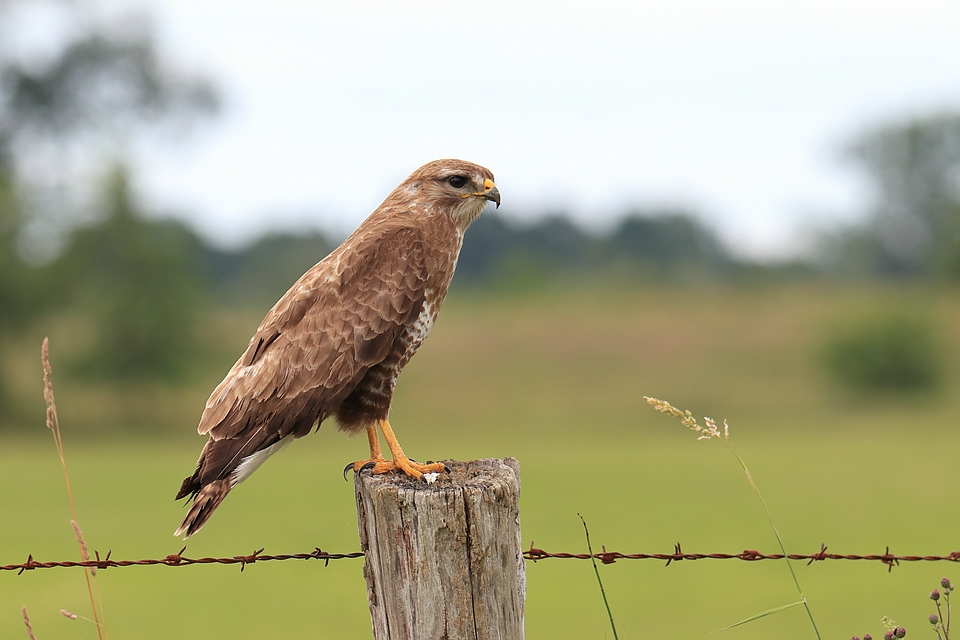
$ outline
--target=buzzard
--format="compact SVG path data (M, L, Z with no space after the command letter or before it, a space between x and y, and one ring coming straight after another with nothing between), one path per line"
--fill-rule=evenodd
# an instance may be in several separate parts
M490 200L500 205L500 194L488 169L469 162L449 159L428 163L406 178L342 245L306 272L268 312L245 351L208 399L197 432L209 435L193 474L185 479L175 499L191 497L194 502L175 534L189 537L200 529L232 488L250 476L270 456L334 415L340 430L350 433L366 430L371 456L347 466L356 472L371 467L374 474L398 470L416 478L445 469L442 464L418 464L404 454L387 419L398 375L430 332L452 279L465 230ZM385 460L381 450L377 427L389 446L393 460Z

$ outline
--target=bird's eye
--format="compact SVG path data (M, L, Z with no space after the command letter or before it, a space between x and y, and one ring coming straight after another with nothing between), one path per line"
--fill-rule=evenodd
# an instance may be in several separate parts
M447 182L453 187L459 189L466 185L468 179L464 176L456 175L448 178Z

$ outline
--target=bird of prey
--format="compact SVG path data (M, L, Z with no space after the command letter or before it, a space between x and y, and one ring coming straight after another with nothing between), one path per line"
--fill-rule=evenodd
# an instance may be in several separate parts
M368 467L376 474L397 470L415 478L445 469L442 464L418 464L404 454L387 419L398 375L430 332L452 279L465 231L489 201L500 204L500 194L488 169L466 161L447 159L427 163L406 178L342 245L306 272L268 312L245 351L208 398L197 431L208 436L193 474L184 480L176 498L193 497L193 504L175 534L189 537L199 530L232 488L250 476L270 456L334 415L340 430L352 433L366 429L371 457L348 465L356 472ZM393 456L386 460L381 451L378 426Z

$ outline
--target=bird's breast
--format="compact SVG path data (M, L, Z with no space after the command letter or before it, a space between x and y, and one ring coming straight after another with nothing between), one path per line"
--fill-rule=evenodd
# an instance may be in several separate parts
M429 334L434 324L438 314L438 305L436 305L436 297L431 289L426 289L423 304L420 312L413 324L408 329L405 333L405 337L407 341L417 346L424 341Z

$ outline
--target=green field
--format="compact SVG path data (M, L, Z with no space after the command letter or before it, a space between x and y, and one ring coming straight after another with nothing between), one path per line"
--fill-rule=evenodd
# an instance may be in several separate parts
M658 396L697 414L729 419L735 443L752 470L790 553L812 553L824 542L832 553L944 554L960 549L960 461L960 291L846 288L796 284L788 287L546 291L531 295L452 294L432 335L401 378L391 420L407 452L420 459L514 456L522 463L522 538L548 551L586 551L578 512L588 520L594 545L623 552L671 552L678 541L686 552L777 551L776 540L736 460L717 442L697 442L694 434L648 407L641 396ZM163 557L182 546L171 535L184 511L171 499L204 442L193 430L205 396L243 347L259 317L223 319L213 328L225 345L187 390L124 395L121 418L112 403L121 393L55 380L68 463L81 526L91 547L119 558ZM360 559L329 563L291 561L247 566L135 567L98 572L111 638L369 638L370 634ZM245 554L264 546L269 553L358 550L352 485L340 479L342 465L365 454L364 438L348 439L327 426L289 448L233 493L203 531L189 542L188 556ZM621 638L695 638L769 608L793 602L798 597L784 562L705 561L672 563L638 559L600 567ZM822 372L817 350L833 325L888 308L910 308L934 318L947 370L939 390L914 397L858 397L837 388ZM794 566L824 638L883 637L880 616L892 616L914 636L928 634L929 593L945 575L960 583L960 565L943 563L905 563L889 572L880 563L828 561ZM0 438L0 564L23 562L31 552L37 560L75 559L77 552L59 463L39 406L34 436L20 431ZM527 638L612 638L589 562L547 560L527 565ZM62 619L59 609L90 615L81 571L55 569L0 573L0 638L25 637L19 607L28 605L38 639L97 637L91 623ZM738 639L815 637L800 607L718 635ZM40 393L38 367L17 379L18 393ZM117 421L151 425L152 435L96 428ZM17 345L7 361L27 362L39 346ZM59 344L69 344L71 327L52 338L55 369Z

